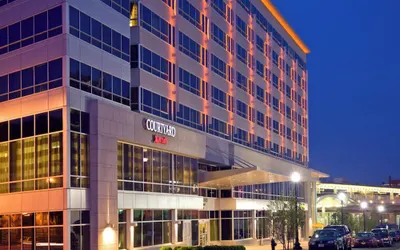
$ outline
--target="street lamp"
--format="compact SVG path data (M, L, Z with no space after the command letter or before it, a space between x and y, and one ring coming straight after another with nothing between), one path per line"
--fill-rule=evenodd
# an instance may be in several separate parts
M299 181L300 182L301 177L299 173L297 172L293 172L291 176L291 180L295 185L294 184L295 193L294 191L295 199L295 229L296 237L294 247L293 249L296 250L302 250L302 248L299 241L298 230L298 216L297 209L298 211L297 205L298 207L297 200L297 192L296 185Z
M360 203L360 206L363 212L364 228L364 233L366 230L366 219L365 210L367 209L368 205L368 203L364 201Z
M380 213L380 223L383 224L383 217L382 213L385 211L385 207L383 205L379 205L377 208L379 213Z
M338 195L338 198L341 202L341 224L344 225L344 202L346 198L346 194L342 192L341 191Z

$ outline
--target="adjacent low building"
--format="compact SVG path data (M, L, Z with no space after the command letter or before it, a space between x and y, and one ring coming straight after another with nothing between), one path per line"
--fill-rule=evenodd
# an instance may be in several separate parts
M339 212L343 207L344 213L349 213L357 215L361 215L362 211L360 204L365 201L368 205L366 211L368 217L367 219L376 225L381 224L395 224L400 225L400 188L384 186L373 186L349 184L327 183L317 183L317 196L316 205L318 213L318 222L326 225L332 223L332 214Z
M163 245L249 244L266 237L265 212L270 200L291 196L294 190L306 209L306 224L301 234L307 236L316 217L314 202L316 195L316 181L325 175L309 168L308 121L308 86L306 56L309 50L268 0L132 0L2 0L0 7L0 249L113 249L158 248ZM291 183L290 176L295 172L301 175L300 183Z

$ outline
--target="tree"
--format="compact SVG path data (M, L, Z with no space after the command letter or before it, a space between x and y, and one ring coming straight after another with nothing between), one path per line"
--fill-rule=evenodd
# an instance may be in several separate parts
M296 202L295 197L285 198L282 196L277 200L272 200L268 208L272 212L267 215L271 217L267 220L271 223L272 235L276 241L283 245L283 250L287 250L290 249L291 244L294 240L296 231L295 224L297 218L299 227L303 227L305 223L305 213L303 208L298 204L297 215L296 214Z

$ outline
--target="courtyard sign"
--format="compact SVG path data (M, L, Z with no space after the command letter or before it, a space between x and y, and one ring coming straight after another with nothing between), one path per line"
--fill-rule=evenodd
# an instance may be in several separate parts
M151 119L144 119L144 128L149 131L161 134L167 136L171 137L175 137L176 135L176 128L173 126L168 125L160 122L155 121Z

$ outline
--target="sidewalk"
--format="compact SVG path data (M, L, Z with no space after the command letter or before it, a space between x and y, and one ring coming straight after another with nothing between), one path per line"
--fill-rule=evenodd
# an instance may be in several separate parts
M269 239L267 242L267 240L263 243L264 244L260 246L258 241L258 245L246 245L246 250L271 250L271 247ZM303 249L306 250L308 249L308 241L301 241L300 243ZM282 250L283 248L282 244L281 244L277 242L277 246L276 246L275 250Z

